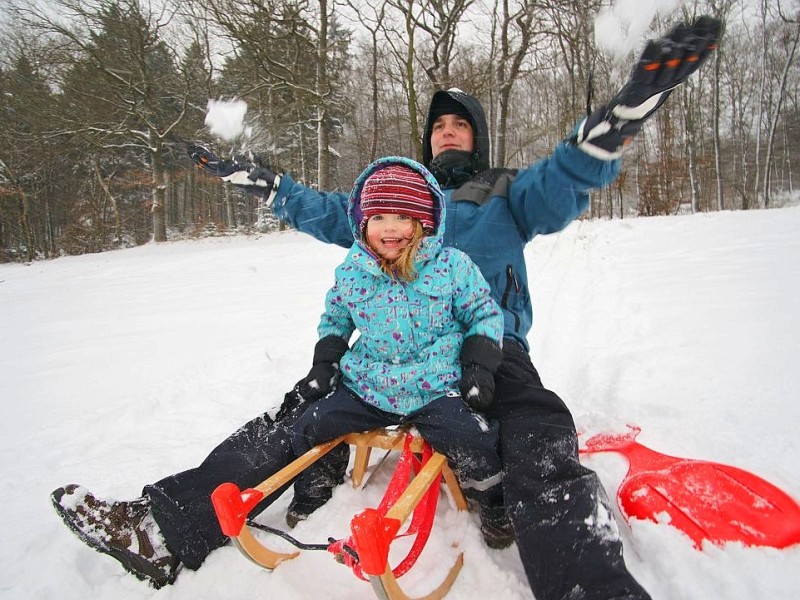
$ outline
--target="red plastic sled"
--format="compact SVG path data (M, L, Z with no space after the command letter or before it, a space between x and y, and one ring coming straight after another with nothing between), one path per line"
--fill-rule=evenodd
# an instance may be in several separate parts
M628 434L599 434L587 440L580 453L615 452L623 454L629 460L629 469L617 492L618 503L625 518L648 519L655 522L665 521L687 534L699 550L705 540L721 545L727 542L741 542L749 546L767 546L783 548L800 542L800 507L794 499L770 483L753 474L738 468L708 461L680 458L659 453L635 442L641 428L631 426Z

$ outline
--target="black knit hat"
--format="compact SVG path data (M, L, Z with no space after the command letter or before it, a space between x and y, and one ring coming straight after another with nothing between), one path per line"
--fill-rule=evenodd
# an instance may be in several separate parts
M447 114L451 114L456 115L469 121L474 131L476 130L475 120L465 107L452 96L448 94L440 94L436 93L433 98L429 110L429 120L431 125L440 117Z

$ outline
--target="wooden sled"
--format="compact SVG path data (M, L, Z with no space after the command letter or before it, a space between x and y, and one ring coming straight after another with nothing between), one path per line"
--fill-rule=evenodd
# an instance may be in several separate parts
M351 522L352 537L348 540L347 552L335 553L337 560L354 567L356 575L370 582L377 596L383 600L411 600L400 587L397 578L405 571L402 564L394 571L388 561L389 547L401 527L423 502L432 502L435 510L435 500L438 496L439 483L442 477L458 510L467 510L467 504L456 478L443 455L433 451L421 437L412 435L402 430L379 429L370 432L350 434L315 447L257 486L242 491L233 483L223 483L212 493L212 501L223 533L231 538L235 546L253 562L267 569L275 569L281 562L298 557L299 551L284 553L269 549L256 538L247 522L247 516L261 500L274 493L319 459L341 443L347 443L355 447L354 465L351 477L353 486L360 487L367 469L372 448L405 451L401 461L412 454L423 454L424 462L414 477L384 514L376 509L367 509L355 516ZM459 554L443 581L431 592L417 600L437 600L443 598L451 588L463 565L463 554ZM424 544L427 535L415 541Z

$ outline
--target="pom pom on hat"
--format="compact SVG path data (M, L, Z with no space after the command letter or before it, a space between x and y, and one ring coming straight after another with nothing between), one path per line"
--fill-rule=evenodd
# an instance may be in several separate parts
M434 198L425 178L415 170L401 165L391 165L375 172L367 178L361 190L360 203L362 218L360 225L362 232L369 218L377 214L387 213L407 215L420 221L425 231L433 231L435 227L434 218Z

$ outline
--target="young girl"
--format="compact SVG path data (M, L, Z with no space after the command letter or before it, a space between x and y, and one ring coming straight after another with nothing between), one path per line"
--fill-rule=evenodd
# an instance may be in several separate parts
M413 424L434 449L447 456L467 496L479 504L483 536L491 547L505 547L514 540L502 505L500 460L496 450L498 428L473 411L487 408L494 397L494 374L502 359L503 318L478 268L462 251L441 245L445 219L444 197L436 181L423 166L405 158L391 157L375 161L360 176L350 196L349 217L355 240L344 262L336 269L334 286L328 291L310 374L300 383L300 392L306 400L324 399L309 407L293 426L292 443L297 454L343 434L399 424ZM350 348L350 337L357 329L358 335Z

